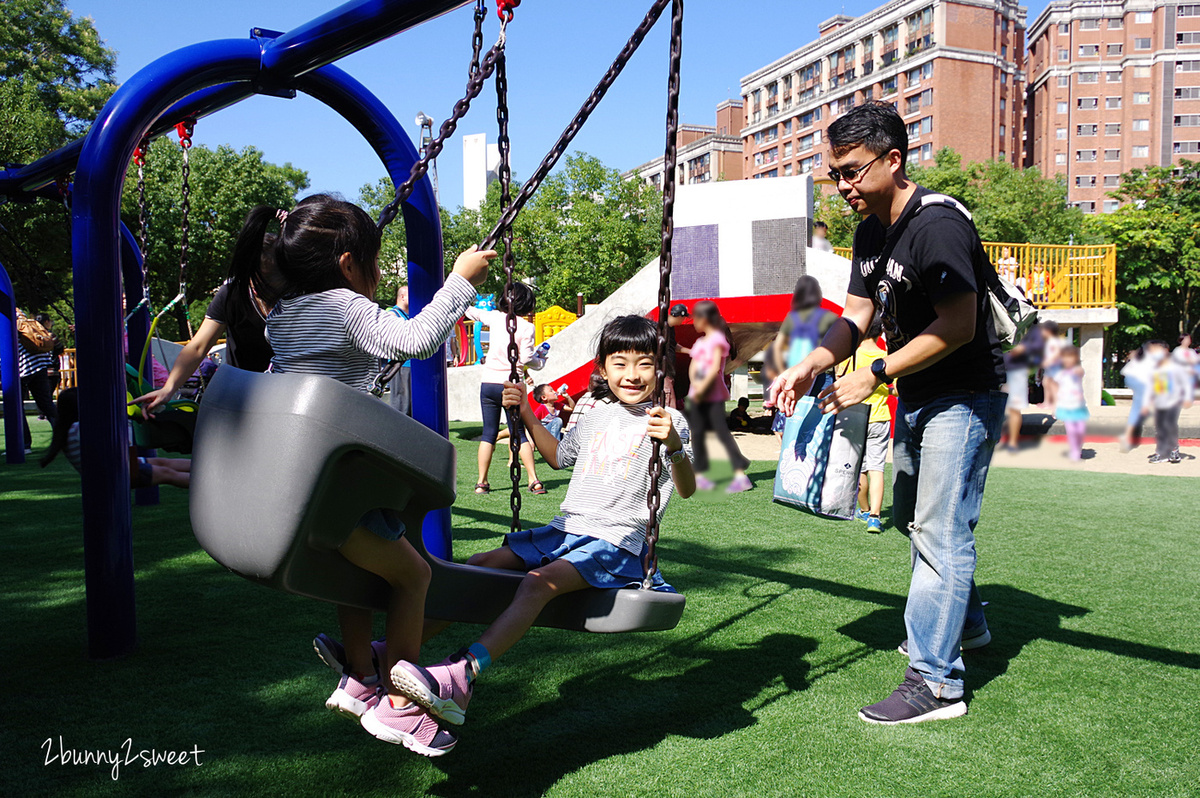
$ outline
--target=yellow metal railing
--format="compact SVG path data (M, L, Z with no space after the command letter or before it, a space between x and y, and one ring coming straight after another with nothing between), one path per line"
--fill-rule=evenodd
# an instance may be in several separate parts
M1115 308L1116 245L1086 246L984 242L985 251L999 272L1023 289L1036 306L1051 309L1078 308ZM834 253L851 259L851 247L834 247Z
M547 339L555 335L577 320L577 315L556 305L534 315L534 319L536 343L540 344Z

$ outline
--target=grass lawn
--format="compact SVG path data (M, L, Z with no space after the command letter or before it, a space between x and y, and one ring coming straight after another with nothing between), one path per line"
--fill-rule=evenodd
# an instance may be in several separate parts
M483 676L456 751L432 762L376 740L322 707L336 680L309 648L315 631L336 631L332 607L260 588L226 572L197 548L188 523L186 493L164 488L162 505L133 509L140 645L135 654L111 663L86 661L78 478L64 461L47 468L0 465L0 610L6 647L0 747L0 796L77 795L700 796L1183 796L1200 794L1200 630L1200 552L1192 522L1200 493L1189 480L1011 469L992 471L980 530L979 589L987 602L994 643L967 656L970 714L962 719L891 729L857 720L857 708L883 698L901 679L906 661L894 650L903 632L908 547L898 531L871 537L860 524L821 520L769 502L773 463L754 463L752 493L676 500L667 514L661 553L665 574L689 599L683 621L674 632L602 636L537 629ZM456 511L458 558L495 545L506 526L506 495L473 496L475 427L459 424L460 498ZM65 749L139 750L203 750L200 767L123 765L113 782L109 765L45 765L48 739L57 755L60 735ZM551 494L525 498L526 523L548 521L563 497L568 476L541 467ZM479 628L452 627L426 646L426 659L435 660L473 640ZM35 451L48 442L45 425L36 430ZM505 482L500 461L491 472L493 485Z

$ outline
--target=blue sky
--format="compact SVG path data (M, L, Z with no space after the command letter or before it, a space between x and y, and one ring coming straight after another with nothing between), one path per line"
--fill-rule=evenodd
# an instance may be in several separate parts
M524 0L509 31L509 81L514 170L520 179L529 175L644 15L650 0L583 2L576 0ZM749 15L742 3L692 0L686 4L681 103L682 121L712 125L717 103L739 95L740 77L816 38L818 22L838 12L857 16L879 5L879 0L857 0L831 5L783 0L756 0ZM274 163L288 162L309 172L313 190L335 191L356 200L360 187L383 176L383 167L356 131L322 105L303 96L291 101L259 96L200 121L196 141L208 145L256 146ZM117 80L124 80L163 54L200 40L246 37L253 26L286 31L335 7L335 0L213 0L174 2L170 0L67 0L74 14L92 17L106 43L118 52ZM440 123L464 90L473 21L471 8L459 9L337 62L383 100L415 139L415 114L421 110ZM572 146L624 171L661 154L664 138L668 11ZM442 205L454 209L462 200L461 143L456 134L438 161ZM458 134L486 132L495 141L494 91L489 84L460 126ZM490 47L498 30L491 0L485 36ZM1031 21L1042 8L1030 6Z

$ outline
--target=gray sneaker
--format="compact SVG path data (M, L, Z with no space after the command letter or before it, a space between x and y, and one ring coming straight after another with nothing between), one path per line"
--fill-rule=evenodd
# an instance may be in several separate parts
M985 626L964 633L961 645L961 651L977 649L987 646L991 641L991 637L990 630ZM897 650L905 656L908 656L908 640L906 639L900 643Z
M906 724L960 717L967 713L967 705L962 698L943 700L935 696L919 673L908 667L903 682L889 697L880 702L863 708L857 715L865 722L887 725Z

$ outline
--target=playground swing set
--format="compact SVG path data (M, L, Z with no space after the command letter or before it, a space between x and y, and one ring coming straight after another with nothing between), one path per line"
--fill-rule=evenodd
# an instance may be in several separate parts
M136 645L124 402L120 362L119 267L125 283L129 351L142 353L133 368L139 383L153 327L144 271L145 233L144 203L140 242L117 219L124 163L180 120L181 140L198 118L258 93L290 98L301 90L337 110L364 135L384 163L397 190L377 222L381 228L403 213L407 232L411 302L419 310L442 284L442 230L427 170L491 75L496 77L502 216L481 247L504 240L505 293L513 290L512 224L666 9L672 5L665 158L666 171L660 264L656 403L661 403L670 284L683 1L658 0L517 196L510 196L506 50L507 29L521 0L497 0L501 34L482 59L484 0L476 0L472 59L466 93L421 157L388 108L332 61L467 3L460 0L353 0L285 34L253 28L249 41L219 40L185 47L146 66L116 91L84 139L25 167L0 172L0 193L28 200L49 196L48 184L73 166L72 239L76 294L90 298L78 310L83 510L89 653L94 659L123 655ZM205 387L196 418L190 516L197 541L218 562L247 579L288 592L341 604L378 609L386 608L387 584L352 565L336 552L362 513L378 507L398 512L411 541L434 569L425 614L439 620L489 623L510 603L523 574L453 563L450 506L455 498L456 456L448 434L445 358L414 362L415 420L335 380L312 375L252 373L224 366ZM643 565L645 578L639 589L592 589L557 598L546 607L536 625L595 632L652 631L676 627L686 602L681 594L649 589L657 566L660 442L654 440ZM179 294L153 320L186 297L187 164L185 146L183 227ZM515 316L507 318L510 378L519 379ZM514 465L511 530L520 529L520 470ZM378 394L399 369L398 362L383 370L374 388Z

